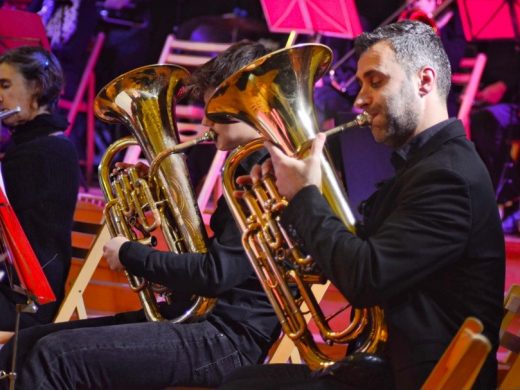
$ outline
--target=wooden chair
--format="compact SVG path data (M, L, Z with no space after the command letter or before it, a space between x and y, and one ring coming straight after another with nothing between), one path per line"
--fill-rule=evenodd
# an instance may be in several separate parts
M86 144L85 161L80 162L85 165L85 176L87 186L90 182L92 177L94 160L95 132L95 127L94 102L96 92L95 87L95 67L105 40L105 34L101 32L96 36L94 41L78 87L72 101L67 100L63 98L59 101L58 107L68 111L67 118L69 125L65 132L66 136L70 136L78 113L85 113L87 120L85 146Z
M462 86L461 101L457 117L462 121L466 130L467 138L471 139L469 118L471 109L472 107L487 60L487 56L483 53L479 53L475 58L463 58L460 65L461 71L452 75L452 83L455 85Z
M483 364L491 349L491 344L487 338L481 334L483 327L482 323L477 319L473 317L468 317L463 324L434 368L421 388L423 390L451 390L455 389L462 390L471 389Z
M75 211L72 235L72 262L66 287L67 293L53 322L60 322L69 321L75 311L77 318L82 319L87 318L87 313L84 301L83 294L102 256L102 246L109 238L106 232L102 232L101 224L102 222L102 212L104 201L102 198L81 194L78 198L77 206ZM82 268L76 277L73 270L78 266Z
M186 40L179 40L171 33L166 39L164 46L159 59L159 63L164 64L175 64L183 66L189 69L195 68L207 62L217 54L226 50L231 44L227 43L201 42L197 42Z
M500 367L505 369L499 371L499 390L515 390L520 389L520 360L518 357L520 353L520 285L512 285L506 297L504 306L505 310L505 314L501 325L500 334L500 348L506 350L504 357L500 362Z
M228 43L198 42L177 39L173 34L169 34L166 39L159 59L159 64L174 64L182 66L186 68L191 72L201 65L207 62L220 53L226 50L232 44ZM199 123L203 120L204 110L201 106L192 105L178 104L176 107L176 117L180 122L189 121L193 121ZM183 134L180 130L181 142L182 142Z
M66 286L66 295L55 318L54 322L69 321L71 317L81 319L87 318L89 314L107 314L138 309L140 305L136 294L131 291L126 278L123 274L110 271L106 263L101 263L103 245L111 238L107 227L104 223L103 210L105 202L102 197L88 194L80 194L75 212L72 239L73 254L71 268ZM88 293L85 293L88 285Z

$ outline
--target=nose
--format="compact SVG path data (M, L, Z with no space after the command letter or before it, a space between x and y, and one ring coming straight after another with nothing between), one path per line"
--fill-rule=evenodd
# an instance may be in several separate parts
M367 93L362 89L361 89L355 99L354 104L355 107L359 108L364 111L369 105L369 101L370 99Z
M202 120L202 125L206 127L212 128L214 126L215 122L209 119L205 116L204 116Z

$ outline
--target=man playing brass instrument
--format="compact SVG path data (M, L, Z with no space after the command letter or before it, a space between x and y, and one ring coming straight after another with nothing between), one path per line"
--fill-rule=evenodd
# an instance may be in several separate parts
M264 293L242 248L240 235L224 201L220 199L211 221L211 227L215 234L209 245L209 253L186 253L178 255L158 251L122 237L115 237L105 244L104 254L112 269L125 267L133 274L164 285L177 292L218 298L215 308L204 319L194 322L176 324L168 322L143 322L144 316L132 312L105 318L85 320L34 328L31 332L21 332L19 340L17 389L87 388L92 389L129 388L156 389L174 385L217 386L222 380L223 376L237 367L262 362L268 350L280 331L278 320ZM234 71L267 52L263 45L244 42L236 44L200 68L193 76L192 82L194 93L207 97L216 86ZM256 131L242 123L219 125L205 121L216 133L217 149L229 150L258 137ZM0 352L0 368L8 368L13 344L7 344ZM242 175L247 173L267 152L244 162Z
M380 187L363 206L364 223L357 236L350 233L333 213L320 193L321 173L319 161L324 141L323 134L317 137L307 158L300 160L288 157L271 144L266 143L272 158L251 171L253 181L257 181L263 173L274 171L280 193L290 201L282 216L282 223L306 249L327 276L355 307L379 305L384 311L388 329L388 342L385 354L392 368L393 378L387 382L388 388L419 389L467 316L476 316L484 325L484 333L494 345L475 383L475 389L496 389L497 373L496 355L504 289L504 241L490 178L472 143L467 140L460 121L448 117L446 100L450 87L450 69L448 59L439 39L430 27L421 22L404 21L380 28L356 38L356 46L359 57L357 75L361 88L354 104L371 115L371 131L376 141L392 147L395 176ZM239 369L223 388L228 389L301 388L370 388L368 383L340 383L330 375L316 374L297 366L271 366Z

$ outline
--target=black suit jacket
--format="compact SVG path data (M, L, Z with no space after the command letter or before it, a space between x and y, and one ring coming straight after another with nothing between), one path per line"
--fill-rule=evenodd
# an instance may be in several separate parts
M476 316L485 324L484 332L494 347L478 379L477 388L496 388L496 351L503 301L505 262L504 238L489 176L472 143L466 139L463 127L459 121L452 121L435 134L409 158L392 179L385 183L368 201L363 237L351 235L333 214L315 186L303 188L291 201L282 218L283 224L294 233L321 267L323 271L354 306L380 305L385 311L389 334L387 352L393 371L397 388L419 388L467 316Z

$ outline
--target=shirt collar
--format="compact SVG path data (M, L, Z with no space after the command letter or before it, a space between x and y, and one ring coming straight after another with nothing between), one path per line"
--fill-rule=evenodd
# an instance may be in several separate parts
M409 141L399 148L394 151L391 156L391 162L393 166L396 171L402 168L418 150L422 147L436 134L443 128L458 119L451 118L440 122L423 131L415 136Z

